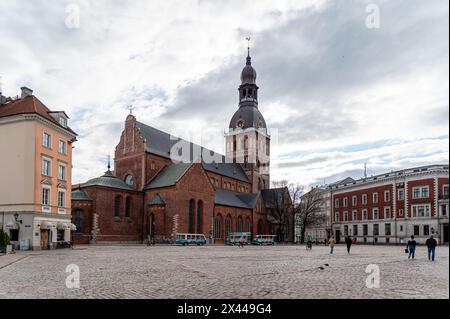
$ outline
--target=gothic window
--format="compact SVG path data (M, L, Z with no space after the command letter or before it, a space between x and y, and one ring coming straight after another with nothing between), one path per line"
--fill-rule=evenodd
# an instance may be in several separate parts
M188 232L192 234L193 232L194 234L194 209L195 203L194 199L191 199L189 203L189 208L188 225Z
M198 201L197 208L197 234L202 234L203 232L203 224L202 226L203 218L203 203L202 201Z
M125 183L130 186L134 186L134 179L132 175L127 175L125 179Z
M242 232L243 230L243 220L241 216L239 216L237 220L237 232Z
M115 218L120 218L120 214L121 202L122 200L121 196L117 196L115 197L114 206L114 214Z
M223 239L222 226L222 216L219 214L215 217L214 222L214 238L217 239Z
M78 233L82 233L83 231L83 212L81 209L77 209L76 211L75 209L75 218L74 223L77 229L76 232Z
M225 223L225 236L228 236L230 232L231 234L232 228L232 219L230 215L229 214L226 218Z
M155 170L156 168L156 166L155 161L152 161L151 164L151 170Z
M251 221L249 217L247 217L245 223L245 231L247 232L251 232Z
M131 197L127 197L126 199L125 212L125 216L126 218L130 218L131 214L131 213L132 198Z

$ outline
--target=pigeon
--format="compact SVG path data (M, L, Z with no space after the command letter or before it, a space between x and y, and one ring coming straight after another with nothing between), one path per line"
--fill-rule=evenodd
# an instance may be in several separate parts
M329 267L329 264L324 264L324 266Z
M319 267L320 270L324 270L326 268L323 267Z

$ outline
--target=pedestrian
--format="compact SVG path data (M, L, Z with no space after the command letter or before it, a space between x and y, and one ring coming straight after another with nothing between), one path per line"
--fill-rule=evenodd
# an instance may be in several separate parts
M350 253L350 252L352 244L352 240L348 235L345 239L346 247L347 245L347 251L349 255Z
M336 241L333 235L328 242L328 243L330 247L330 254L333 254L335 245L336 243Z
M415 257L415 252L417 244L417 243L414 236L411 236L411 239L408 241L406 251L407 249L408 255L408 259L412 258L413 260Z
M309 234L308 233L306 240L306 248L310 250L312 250L312 236Z
M437 242L434 238L434 236L432 236L426 241L425 245L427 246L428 250L428 259L432 261L435 261L435 250L438 243Z

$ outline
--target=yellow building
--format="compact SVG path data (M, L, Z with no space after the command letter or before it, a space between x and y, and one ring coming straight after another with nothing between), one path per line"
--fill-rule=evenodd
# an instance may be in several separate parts
M77 134L68 127L68 116L62 111L54 112L50 110L33 95L33 91L23 86L21 96L16 98L5 98L0 92L0 228L9 233L13 244L18 249L51 249L56 247L58 243L70 241L70 233L73 228L71 221L71 208L72 146Z

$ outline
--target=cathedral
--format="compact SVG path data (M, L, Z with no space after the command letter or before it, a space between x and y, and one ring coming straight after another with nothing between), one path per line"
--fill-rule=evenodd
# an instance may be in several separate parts
M265 119L258 108L258 87L256 83L257 73L253 67L249 51L241 77L238 109L232 117L225 137L227 154L223 155L176 137L140 122L132 113L126 119L123 132L115 150L114 171L110 168L101 176L72 187L72 220L78 229L73 235L74 242L81 244L115 242L144 243L150 240L157 243L172 243L176 233L204 234L211 244L222 244L230 232L250 232L253 237L257 235L276 235L277 242L293 241L293 218L284 213L291 200L286 188L270 189L270 137Z

